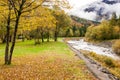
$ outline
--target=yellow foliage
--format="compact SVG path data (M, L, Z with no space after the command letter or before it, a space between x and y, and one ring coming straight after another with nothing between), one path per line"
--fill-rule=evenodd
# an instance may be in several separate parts
M32 27L39 28L39 27L46 28L52 28L56 26L56 20L54 16L52 16L51 11L47 8L42 7L38 8L38 9L34 11L34 15L33 16L35 17L32 17L32 23L35 25Z
M109 23L109 21L103 21L100 25L92 27L89 27L87 30L86 37L91 40L93 39L96 40L103 40L114 39L119 38L120 34L120 27L116 26L111 26Z
M54 54L52 53L43 53L45 54L35 55L30 55L14 58L14 64L16 64L17 65L7 66L0 66L1 69L0 74L0 79L3 80L12 80L10 79L15 80L38 80L36 79L41 80L96 80L96 79L88 70L83 61L78 59L79 58L72 57L68 57L68 55L62 54L64 55L55 53ZM9 77L10 76L12 77Z
M113 47L114 52L116 52L119 56L120 54L120 40L118 40L113 44L112 48Z
M119 26L115 26L114 29L115 32L120 32L120 27Z
M30 12L31 13L24 14L20 21L20 26L22 27L18 27L22 29L20 30L32 30L38 28L54 28L56 25L56 20L54 16L52 16L51 12L48 8L42 7L41 7L37 8L37 9Z

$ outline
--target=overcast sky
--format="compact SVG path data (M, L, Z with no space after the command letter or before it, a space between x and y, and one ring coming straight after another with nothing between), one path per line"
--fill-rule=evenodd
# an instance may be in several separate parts
M83 6L91 3L95 1L98 1L96 0L68 0L71 6L73 7L72 10L74 10Z
M104 7L103 13L102 11L101 14L106 14L110 13L110 14L114 12L116 12L117 16L120 16L120 3L112 4L114 5L104 4L105 3L101 1L103 0L68 0L70 4L72 7L72 9L65 12L68 12L70 14L75 15L79 17L91 20L95 20L97 15L98 16L100 16L95 13L97 12L86 12L82 9L86 9L84 8L88 7L89 4L94 3L92 5L97 7L95 8L98 10L102 7ZM102 4L95 3L92 2L96 2L96 1L101 3Z
M93 12L90 16L89 13L85 13L80 11L80 9L88 4L90 4L96 1L99 1L97 0L68 0L72 8L73 9L67 10L65 11L68 12L70 14L78 16L82 18L84 18L88 19L93 20L93 16L96 16Z

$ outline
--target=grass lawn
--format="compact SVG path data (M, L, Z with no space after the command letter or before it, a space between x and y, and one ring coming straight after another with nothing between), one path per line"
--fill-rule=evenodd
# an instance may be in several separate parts
M4 61L4 50L5 44L0 44L0 80L96 80L95 78L87 69L84 62L77 57L73 55L75 54L68 48L68 47L65 43L61 41L55 42L46 42L42 43L39 45L34 45L34 41L30 40L32 41L18 42L16 44L13 56L12 65L9 66L3 65Z

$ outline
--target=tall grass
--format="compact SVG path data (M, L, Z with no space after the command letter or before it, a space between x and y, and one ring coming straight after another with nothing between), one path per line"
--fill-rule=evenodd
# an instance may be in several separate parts
M98 62L100 63L105 67L112 73L118 77L120 78L120 60L115 60L109 57L102 55L97 54L93 52L83 51L81 52L85 54L83 55L90 57L94 59Z
M120 55L120 40L117 40L113 45L112 47L114 52L119 55Z

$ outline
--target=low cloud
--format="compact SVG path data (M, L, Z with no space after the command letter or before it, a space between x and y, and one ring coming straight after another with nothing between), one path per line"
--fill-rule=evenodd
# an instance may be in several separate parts
M77 7L70 11L69 14L77 16L83 18L91 20L96 20L96 17L98 17L97 12L98 11L89 12L85 12L84 10L85 8L89 8L91 6L95 6L97 11L98 10L102 7L104 8L102 12L100 13L104 15L105 14L109 15L110 17L114 11L115 13L116 11L117 16L120 16L120 3L117 3L112 5L106 4L102 2L101 1L102 0L100 0L98 1L97 1L93 3L91 3L89 7L89 5L84 6L81 8L82 7Z

